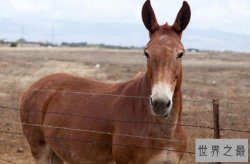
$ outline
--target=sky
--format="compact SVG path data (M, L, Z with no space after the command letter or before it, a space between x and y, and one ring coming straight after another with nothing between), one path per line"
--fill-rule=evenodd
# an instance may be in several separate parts
M112 44L126 46L144 46L148 40L148 33L143 24L141 18L141 9L145 0L52 0L0 0L0 39L12 40L16 40L22 37L27 40L42 41L46 41L58 43L65 41L72 42L78 42L99 43ZM187 29L183 35L183 42L186 48L195 48L213 50L250 51L250 0L188 0L192 11L192 16L191 21ZM159 23L162 24L166 23L173 24L176 16L182 4L183 0L150 0L155 12Z

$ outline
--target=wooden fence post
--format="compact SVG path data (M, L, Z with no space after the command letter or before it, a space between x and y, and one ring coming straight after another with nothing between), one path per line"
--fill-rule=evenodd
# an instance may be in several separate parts
M212 104L213 102L213 114L214 130L214 138L216 139L220 139L220 131L219 116L219 100L217 99L213 99ZM215 162L215 164L221 164L221 162Z

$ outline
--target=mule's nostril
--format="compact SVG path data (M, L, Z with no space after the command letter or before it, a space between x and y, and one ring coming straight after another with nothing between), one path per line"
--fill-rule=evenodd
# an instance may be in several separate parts
M153 107L154 105L153 101L151 96L150 98L150 102Z
M170 99L166 105L166 107L170 107L171 106L171 102Z
M154 100L152 101L152 105L155 109L159 110L160 109L164 109L166 104L165 103L164 101L160 100Z
M171 105L171 101L169 100L165 101L161 100L153 100L151 97L150 100L150 104L155 108L165 108L165 107L169 108Z
M160 106L160 102L158 101L154 101L153 104L154 107L156 108Z

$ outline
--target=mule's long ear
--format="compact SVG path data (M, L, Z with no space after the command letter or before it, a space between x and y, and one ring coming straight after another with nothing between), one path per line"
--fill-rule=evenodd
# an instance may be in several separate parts
M173 28L176 32L177 34L182 35L180 34L184 31L188 24L190 20L191 14L191 12L189 4L185 1L184 1L182 6L179 12L175 21L175 22L172 27L173 27Z
M144 4L142 10L142 18L145 26L151 34L156 31L159 27L159 25L155 16L155 14L153 10L151 5L150 0L147 0Z

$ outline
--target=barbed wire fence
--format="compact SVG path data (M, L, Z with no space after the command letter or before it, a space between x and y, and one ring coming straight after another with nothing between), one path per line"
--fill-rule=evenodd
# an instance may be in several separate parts
M221 102L217 99L209 100L183 99L181 100L175 99L172 101L181 101L195 103L207 103L212 104L213 118L213 126L208 126L188 124L179 124L163 123L148 121L138 121L122 120L108 119L97 117L82 115L58 112L47 112L47 114L62 115L70 117L74 117L87 118L111 122L117 122L129 124L165 124L171 126L180 126L192 128L208 129L213 130L214 134L214 138L220 138L220 131L232 131L242 133L250 134L250 130L246 129L222 128L220 128L219 111L219 104L236 105L245 105L250 106L250 103L232 102ZM115 135L140 139L153 140L175 143L178 144L183 143L186 141L176 140L170 140L163 138L159 138L140 136L122 133L114 133L102 131L93 130L89 129L81 129L65 127L45 125L26 123L22 122L6 121L0 121L0 123L6 123L14 125L22 125L36 127L41 127L45 128L69 131L81 132L97 134L110 135ZM50 136L45 138L63 142L71 141L82 142L92 144L100 144L108 146L117 146L137 148L158 150L165 151L170 151L179 152L192 155L196 153L192 151L181 151L173 149L167 149L153 146L143 145L137 146L139 145L133 145L117 143L106 143L102 142L79 139L70 138L54 137ZM146 100L150 98L144 96L122 95L113 94L97 93L78 91L60 91L52 89L48 89L40 90L33 89L28 91L37 92L43 92L47 93L56 92L61 94L78 95L89 95L117 97L139 99L144 99ZM17 107L13 107L5 105L0 105L0 109L10 111L10 110L14 111L18 111L22 110L28 112L36 113L39 112L44 112L42 111L38 111L30 109L21 109ZM24 136L24 133L15 131L0 130L0 133L15 135ZM8 163L16 163L6 159L0 158L1 161ZM16 89L17 92L24 92L25 90L20 89ZM33 135L29 135L33 137L37 137L39 136Z

